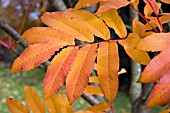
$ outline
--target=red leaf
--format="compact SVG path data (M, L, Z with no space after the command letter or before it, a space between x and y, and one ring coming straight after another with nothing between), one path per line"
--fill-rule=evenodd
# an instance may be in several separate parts
M170 48L168 48L163 51L153 59L151 61L146 67L142 73L138 81L144 83L156 82L156 81L160 79L165 72L170 69L170 60L168 56L170 55Z
M135 48L138 49L145 51L150 51L154 52L157 51L161 51L165 49L170 43L170 33L155 33L153 34L152 34L141 40Z
M170 103L170 95L169 97L170 91L170 84L169 86L170 82L170 69L168 69L168 71L164 74L160 80L154 87L152 91L148 101L147 108L155 107L156 106L165 105L169 103Z

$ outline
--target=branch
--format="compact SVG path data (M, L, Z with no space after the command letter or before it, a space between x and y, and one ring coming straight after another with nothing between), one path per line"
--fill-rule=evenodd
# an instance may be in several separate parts
M63 11L67 10L67 8L64 2L62 1L64 0L48 0L48 1L51 5L52 7L59 11Z
M151 26L156 33L159 33L155 28L143 15L131 4L130 5L141 17L142 18Z
M23 48L27 48L29 44L27 43L29 42L24 41L21 37L21 35L10 26L1 19L0 20L0 29L1 29L11 36L11 38L13 38L16 42L17 43L23 47ZM49 66L49 61L44 62L41 66L42 67L47 68L48 64Z
M86 94L82 94L81 97L86 100L89 104L93 106L94 105L100 103L99 100L98 100L93 96L88 95Z
M140 96L142 89L142 84L140 83L136 83L137 81L140 76L141 72L142 71L141 66L140 64L136 62L131 59L130 61L131 63L131 81L129 93L130 98L131 102L132 105L136 99ZM131 24L136 17L139 21L139 15L134 11L132 7L130 7L130 18L131 22L130 22ZM132 33L132 29L131 27L131 31ZM138 7L135 8L138 9Z
M153 83L148 83L150 84L143 84L142 91L142 92L139 98L135 100L134 105L133 103L132 113L150 113L150 109L146 109L148 110L144 109L146 108L146 100L147 100L150 93L152 89L153 85ZM136 109L137 108L139 109Z

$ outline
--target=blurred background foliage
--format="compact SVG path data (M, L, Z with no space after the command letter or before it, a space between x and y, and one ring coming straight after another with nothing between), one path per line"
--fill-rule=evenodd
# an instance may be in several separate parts
M6 102L6 98L12 97L17 99L23 103L25 104L25 100L24 93L23 89L25 85L34 87L43 99L43 91L42 84L43 78L45 74L45 71L39 68L30 71L26 71L15 73L11 73L10 70L12 64L15 58L17 57L16 52L14 52L0 44L0 113L9 113L9 112L5 103ZM52 5L46 0L0 0L0 19L2 19L11 26L20 34L22 35L23 32L28 29L32 27L40 26L44 26L39 18L43 13L43 12L50 11L56 11L56 9L52 7ZM131 113L131 105L129 97L129 92L128 94L130 83L130 74L131 76L130 67L130 59L125 53L122 47L119 47L120 53L119 51L121 62L121 67L125 68L128 72L125 74L119 75L120 83L119 92L116 99L114 103L115 113ZM15 45L15 50L17 50L17 53L21 53L24 49L13 41L11 42L9 41L10 37L6 33L1 30L0 31L0 41L2 41L8 44L13 43L11 44ZM74 104L73 106L76 111L81 109L81 110L85 109L90 106L87 102L80 97ZM131 25L131 23L129 23L129 11L128 7L124 7L119 10L119 13L125 23ZM68 8L72 7L76 4L77 0L64 0L64 1ZM144 3L140 1L139 9L143 14L143 11ZM166 13L168 9L169 10L166 5L167 4L163 4L163 9ZM159 107L152 109L152 113L156 113L159 109ZM113 30L111 30L111 32L112 36L117 37ZM94 11L96 10L91 9Z

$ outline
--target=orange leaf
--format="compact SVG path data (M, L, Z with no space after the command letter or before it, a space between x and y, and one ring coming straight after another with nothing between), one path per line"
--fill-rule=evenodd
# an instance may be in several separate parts
M163 24L170 22L170 14L168 13L163 13L161 17L159 17L160 22ZM157 27L158 26L160 30L162 30L160 25L157 20L157 19L152 17L150 23L155 27ZM147 23L144 25L146 26L146 30L152 30L153 28Z
M117 10L115 9L111 9L101 15L101 17L109 27L114 29L117 35L121 38L125 38L127 34L127 31L125 26L123 22L118 14Z
M141 40L135 48L146 51L150 51L154 52L157 51L161 51L165 49L169 44L170 43L170 39L169 36L170 38L170 33L156 33L152 34Z
M45 113L45 109L42 101L40 97L34 89L28 86L24 86L24 90L25 94L26 102L32 110L34 113Z
M140 37L142 37L145 33L146 30L145 25L140 22L136 19L134 19L133 22L133 33L135 33Z
M58 94L58 99L60 103L61 112L64 113L73 113L72 107L69 103L67 98L62 94L60 94L59 96Z
M130 1L133 6L137 6L139 4L139 0L130 0Z
M134 49L136 45L141 40L138 35L137 35L134 33L130 33L126 39L124 40L120 40L119 42L124 48L129 57L130 57L135 61L141 63L139 64L143 64L145 65L149 63L151 59L150 58L147 52L135 49Z
M146 4L144 8L144 15L149 18L152 13L154 12L158 15L160 7L161 7L161 4L156 2L155 0L144 0L144 1ZM152 7L150 6L151 4L154 9L150 8ZM148 2L149 2L149 3L148 4ZM153 12L153 10L154 10L154 11ZM150 4L150 5L149 5L149 4Z
M170 108L169 108L167 109L166 109L158 113L169 113L170 112Z
M60 113L61 109L60 111L60 103L58 97L55 95L51 96L50 98L46 99L45 100L46 105L50 113Z
M101 102L101 103L93 105L93 106L88 108L87 111L95 111L93 112L101 111L108 110L112 107L107 103L105 102Z
M119 8L127 6L130 2L127 0L108 0L104 2L100 2L102 3L99 8L97 12L96 13L96 14L100 14L105 12L112 8L119 9Z
M57 42L56 43L54 42L48 41L50 42L47 42L31 45L25 49L23 53L15 60L12 66L12 72L15 72L23 70L28 70L33 69L40 65L42 63L48 60L55 52L55 51L59 50L60 47L56 44Z
M62 50L60 54L55 56L52 61L50 65L47 70L43 83L44 87L44 92L45 98L48 98L56 93L61 87L64 83L69 70L70 70L71 66L74 62L78 49L78 47L69 47L67 48Z
M54 41L58 42L58 45L74 45L74 38L73 36L68 34L64 31L58 30L60 29L55 29L48 27L34 27L24 32L24 35L23 33L22 38L31 44L40 43L50 41Z
M69 14L70 13L77 16L78 19L78 17L82 19L90 25L93 29L91 30L93 34L104 39L105 40L111 39L110 38L110 32L108 28L102 20L97 18L95 15L85 10L69 10Z
M87 6L91 6L101 1L106 1L104 0L79 0L75 7L73 8L76 10Z
M99 84L99 81L97 76L92 76L89 78L89 82L93 82Z
M96 112L90 111L79 111L74 113L106 113L104 112L98 112L94 111Z
M118 75L119 65L118 48L116 42L112 41L107 41L109 42L101 42L99 45L97 61L97 70L99 81L100 86L104 95L109 101L110 103L114 103L113 102L116 96L118 89Z
M85 93L91 95L98 94L96 95L103 96L103 94L100 87L91 85L88 85L85 89L83 93Z
M160 0L165 3L170 4L170 0Z
M169 97L170 91L170 85L169 87L170 81L170 69L168 69L168 71L164 74L160 80L154 87L152 91L148 101L147 108L155 107L156 106L165 105L169 103L170 103L170 95Z
M41 18L42 21L47 25L56 29L59 29L65 31L71 35L72 35L76 38L80 40L86 41L89 42L93 42L94 40L93 32L92 34L91 31L87 28L89 28L89 24L81 19L74 16L67 12L51 12L53 13L46 12L46 14L45 12Z
M72 104L83 92L88 83L90 74L91 73L94 66L96 56L96 52L97 44L86 44L79 50L76 57L75 62L73 65L69 74L67 77L66 82L66 91L68 98L70 104Z
M17 100L13 98L8 98L7 100L6 98L6 103L8 107L8 109L9 109L11 113L30 113L28 108L20 102Z
M156 81L160 79L165 72L170 69L170 62L169 57L166 56L169 56L170 52L170 48L167 48L163 51L153 59L151 61L146 67L142 73L138 81L144 83L156 82Z

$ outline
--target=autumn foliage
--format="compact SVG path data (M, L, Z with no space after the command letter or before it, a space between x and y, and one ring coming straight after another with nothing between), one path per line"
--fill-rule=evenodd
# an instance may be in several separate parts
M84 93L92 94L96 93L102 96L103 94L110 104L105 103L101 103L90 108L83 112L76 112L79 113L85 113L102 112L103 110L110 109L110 105L114 102L118 89L119 83L118 76L119 66L118 43L123 46L128 56L135 61L146 66L139 79L138 82L147 83L155 82L156 84L153 89L149 98L147 108L166 104L170 103L170 96L168 95L170 92L170 60L168 56L170 55L170 48L169 44L170 33L165 33L162 25L170 21L170 13L163 13L159 16L159 10L162 5L154 0L143 0L146 4L143 17L146 21L146 25L135 19L133 21L132 33L128 34L124 23L118 13L117 9L130 5L129 6L135 9L139 2L139 0L92 0L80 0L73 9L69 9L63 12L59 11L55 12L46 12L41 17L42 22L49 27L35 27L25 31L22 37L25 40L30 44L18 58L14 62L12 66L12 72L15 72L34 69L44 62L51 58L57 50L59 53L55 55L47 69L47 71L43 81L45 102L51 113L59 113L60 110L64 113L73 113L71 106L75 101L79 97ZM39 110L41 113L45 113L45 108L39 97L31 87L25 87L26 102L35 113ZM29 109L16 100L11 98L7 100L7 104L10 111L20 110L25 113L29 113ZM100 2L100 5L95 15L83 9L86 6L90 6ZM55 95L64 84L66 84L66 92L67 98L61 94L57 96ZM109 28L112 28L119 37L117 40L110 40L110 33ZM95 78L91 78L90 75L94 68L96 62L96 69L98 76ZM99 83L100 87L88 85L89 77L91 82L96 80ZM148 53L148 52L155 52L161 52L151 60ZM79 45L75 45L75 39L85 41L87 44ZM93 36L102 38L104 42L95 42ZM96 106L106 106L105 108L97 111L92 111L95 109L100 109ZM170 4L169 0L161 0L162 2ZM155 16L150 15L154 13Z

